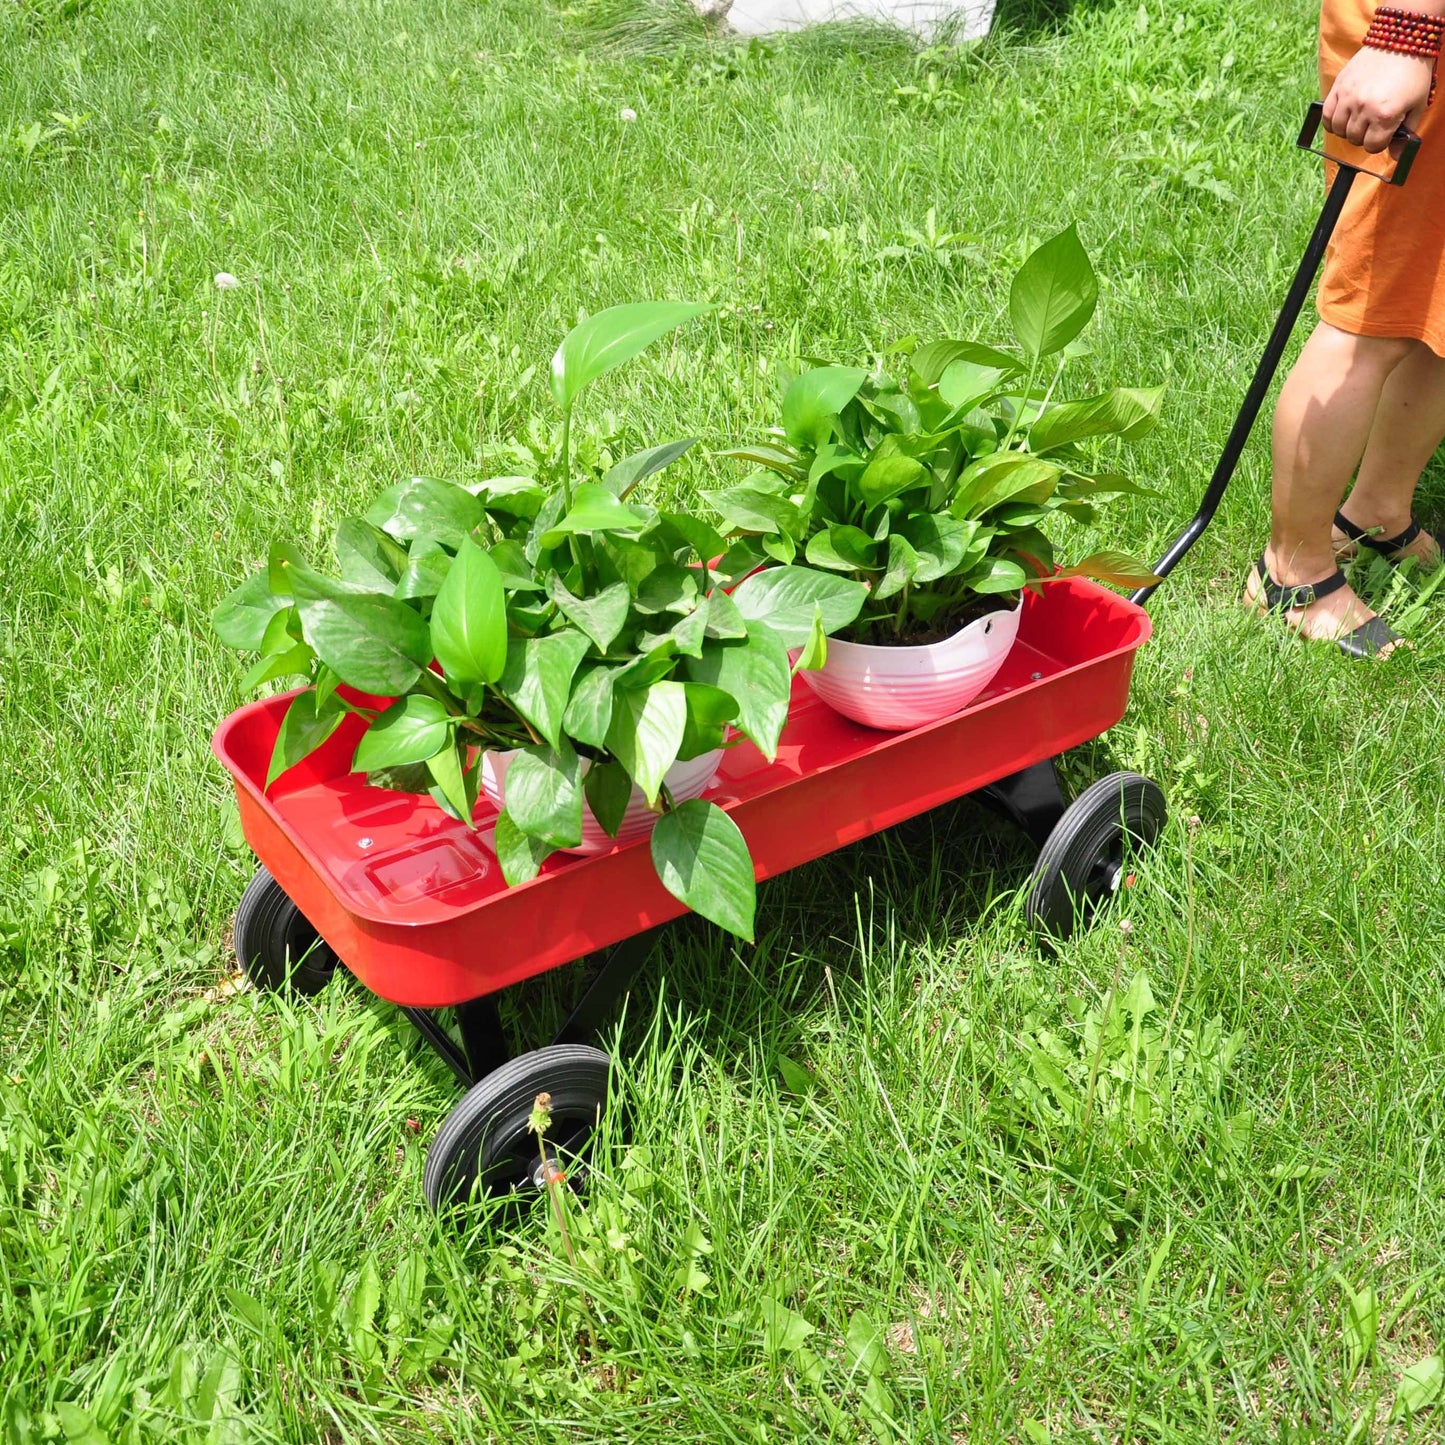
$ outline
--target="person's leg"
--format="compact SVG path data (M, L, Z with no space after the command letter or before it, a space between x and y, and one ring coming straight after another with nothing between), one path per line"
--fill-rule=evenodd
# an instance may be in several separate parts
M1400 535L1410 524L1415 490L1421 473L1445 436L1445 361L1422 343L1417 345L1386 379L1354 486L1341 511L1356 526L1374 531L1381 538ZM1402 551L1431 563L1440 561L1440 549L1429 533L1424 531ZM1346 552L1354 551L1340 532L1334 534Z
M1366 446L1386 382L1393 371L1420 344L1416 341L1358 337L1321 322L1312 333L1280 394L1274 420L1272 528L1265 561L1274 580L1287 586L1314 583L1332 576L1338 565L1332 539L1333 517ZM1307 637L1332 638L1354 629L1375 614L1346 586L1309 606L1287 612L1287 621ZM1246 596L1253 602L1259 594L1260 579L1252 572Z

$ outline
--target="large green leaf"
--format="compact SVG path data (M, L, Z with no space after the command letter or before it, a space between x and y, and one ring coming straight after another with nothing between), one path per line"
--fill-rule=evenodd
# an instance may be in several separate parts
M1013 367L990 366L965 358L960 358L949 365L939 380L937 386L939 396L955 412L978 405L1014 374Z
M883 546L859 528L844 524L835 524L815 533L810 539L806 551L807 562L813 566L839 572L852 572L877 569Z
M267 789L284 773L301 761L329 738L345 717L346 711L340 700L333 697L318 705L315 689L307 689L294 697L288 707L279 730L268 769L266 784Z
M722 536L708 523L699 518L682 513L660 512L659 517L659 529L676 551L680 545L688 546L701 563L710 563L726 551L726 543Z
M360 517L347 517L337 526L335 546L340 572L344 580L377 591L390 591L396 586L407 564L407 551L379 528Z
M605 373L631 359L656 340L686 322L712 309L707 305L679 302L640 302L606 308L574 327L559 346L551 362L551 387L554 398L561 409L568 410L584 388Z
M893 533L888 540L888 553L885 574L878 584L873 594L874 600L881 601L896 594L911 583L919 565L919 557L911 543L899 533Z
M604 487L596 483L583 483L574 490L572 507L541 537L542 547L552 548L569 535L637 531L650 520L643 512L620 501Z
M1017 361L1005 353L981 344L952 340L939 340L918 348L911 357L911 367L925 387L934 385L940 381L949 367L960 361L968 362L977 366L994 368L1004 373L1015 372L1019 369Z
M899 533L912 548L914 555L911 580L922 586L963 569L978 530L978 523L956 519L947 515L919 514L899 524Z
M725 639L742 638L747 635L746 621L727 592L718 587L709 594L705 635L711 639Z
M804 646L812 630L815 606L821 610L826 630L831 635L855 620L868 593L863 583L800 566L770 568L748 577L731 596L745 620L763 622L778 634L786 647Z
M613 466L602 478L602 485L612 494L620 499L624 497L643 480L667 467L697 443L698 438L687 438L658 445L634 454Z
M1119 551L1107 550L1092 554L1077 563L1062 569L1056 574L1056 578L1084 577L1120 586L1138 586L1155 584L1163 580L1152 572L1147 565Z
M242 679L241 691L248 692L266 682L289 676L310 676L312 663L316 660L314 651L306 643L296 643L282 651L264 654Z
M998 557L989 557L984 565L967 577L967 584L976 592L987 595L1011 592L1023 587L1028 579L1028 575L1020 564L1012 560Z
M626 583L617 582L586 598L576 597L565 585L557 575L553 574L550 587L550 595L564 615L592 639L600 652L606 653L621 632L631 607L631 597Z
M1131 442L1144 435L1157 424L1165 388L1148 389L1117 388L1097 396L1052 407L1034 422L1029 431L1029 446L1037 454L1101 435L1114 435Z
M591 648L590 639L582 632L570 629L547 636L529 639L514 638L510 641L505 668L496 685L498 691L511 702L541 738L554 747L559 747L563 717L567 708L573 678L582 659Z
M702 492L703 499L719 513L728 529L749 532L767 533L777 531L800 537L803 529L803 517L797 505L786 497L746 486Z
M808 468L804 465L796 452L783 447L765 444L757 444L745 447L723 450L720 455L745 462L751 465L766 468L789 480L800 480L806 478Z
M713 642L705 646L701 657L683 664L690 679L711 684L735 697L740 709L735 724L759 749L770 762L775 757L779 738L787 719L792 682L786 647L776 632L762 622L748 622L746 642Z
M875 449L866 467L854 485L865 503L871 507L929 481L930 473L920 461L901 452L896 438L889 436Z
M650 807L655 807L664 775L676 760L686 725L686 694L683 684L676 682L659 682L647 687L614 690L613 711L606 740L608 749L624 766L635 783L643 792Z
M431 641L426 622L415 609L392 597L360 589L299 567L290 567L289 578L306 637L321 659L347 684L373 694L392 696L408 691L432 657Z
M431 539L425 539L414 544L401 575L393 590L393 595L400 599L435 598L445 582L453 560L451 554Z
M291 606L290 595L278 595L271 590L267 571L263 569L253 574L229 594L215 610L212 616L213 627L222 642L233 648L249 651L260 650L267 628L275 614Z
M666 812L653 829L650 849L657 873L664 886L692 911L750 942L753 938L756 900L754 871L747 844L736 824L716 804L694 799Z
M963 472L950 509L954 517L979 517L994 507L1016 500L1041 501L1052 495L1061 476L1060 468L1055 463L1020 452L1006 451L991 454L971 464Z
M511 518L531 519L535 517L546 497L546 492L533 477L521 476L503 476L465 484L467 490L479 498L488 512Z
M439 700L423 694L410 694L400 699L378 715L360 739L353 758L352 771L364 772L422 762L444 748L450 734L449 713Z
M1097 304L1098 283L1088 257L1078 237L1076 227L1072 225L1036 249L1013 278L1010 295L1010 316L1018 341L1032 358L1046 357L1063 349L1087 324Z
M529 881L536 876L542 863L553 850L546 842L523 832L511 818L506 810L497 815L494 834L495 851L505 880L511 887Z
M616 760L592 765L585 775L584 786L586 801L597 823L609 837L616 837L633 794L633 783L624 766Z
M565 737L561 747L527 747L513 757L506 772L504 788L506 812L520 830L555 847L576 847L581 841L582 813L582 782L579 758Z
M797 377L790 385L783 399L782 419L785 436L794 446L821 446L832 420L857 394L868 374L863 368L828 366L810 370Z
M826 664L827 654L827 635L824 628L820 609L815 609L813 628L808 640L799 651L792 670L795 674L802 671L819 669Z
M726 740L727 727L738 715L739 705L733 695L715 686L694 682L684 683L687 712L683 739L678 752L679 761L690 760L723 746Z
M436 801L456 818L471 826L473 813L476 803L480 769L475 764L468 766L463 754L463 744L455 737L452 743L426 759L425 766L436 785L431 791Z
M464 686L496 682L506 664L508 643L505 595L501 574L487 552L471 540L464 540L435 598L430 623L430 635L434 654L449 681Z
M563 725L568 735L578 742L596 748L603 748L612 716L614 669L596 665L588 669L576 683L565 711Z
M414 477L392 486L382 492L365 514L365 519L395 538L403 541L429 535L453 549L458 546L486 519L482 503L461 486L432 478Z

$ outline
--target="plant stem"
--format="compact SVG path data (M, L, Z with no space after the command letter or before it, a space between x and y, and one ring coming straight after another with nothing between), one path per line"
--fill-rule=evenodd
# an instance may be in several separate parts
M1001 451L1007 451L1017 432L1036 382L1040 358L1032 356L1020 406L1015 414L1005 438L999 449Z

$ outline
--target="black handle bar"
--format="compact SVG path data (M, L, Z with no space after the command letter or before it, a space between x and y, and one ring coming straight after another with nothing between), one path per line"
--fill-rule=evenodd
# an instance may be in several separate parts
M1327 246L1357 175L1365 175L1395 186L1403 186L1420 148L1420 137L1402 125L1391 143L1396 159L1392 172L1384 174L1328 157L1338 169L1317 222L1197 513L1152 569L1157 579L1164 579L1193 546L1213 518L1228 487L1315 278ZM1324 155L1312 149L1322 118L1322 104L1312 103L1296 144L1301 149ZM1135 590L1130 600L1143 605L1158 586L1158 580Z

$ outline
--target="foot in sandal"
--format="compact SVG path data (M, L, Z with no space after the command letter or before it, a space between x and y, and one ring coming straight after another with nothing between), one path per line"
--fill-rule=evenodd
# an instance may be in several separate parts
M1309 640L1333 641L1345 655L1355 659L1384 658L1403 640L1351 590L1341 570L1286 568L1267 549L1248 576L1244 600L1247 606L1261 614L1281 614L1289 628Z
M1405 527L1391 531L1384 526L1361 526L1339 511L1335 515L1332 538L1337 556L1351 561L1363 550L1382 556L1394 567L1413 559L1427 569L1438 567L1445 558L1445 542L1435 533L1426 529L1412 516Z

